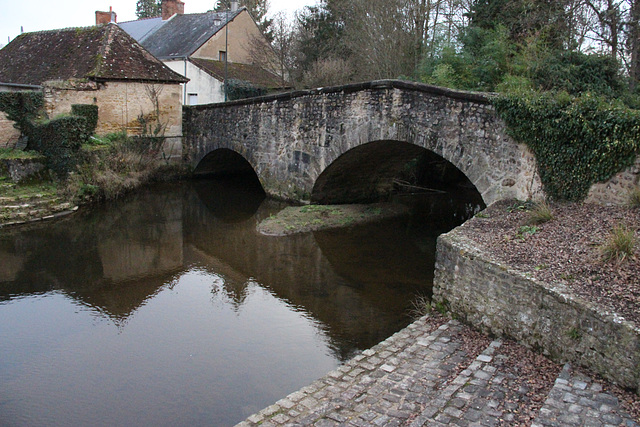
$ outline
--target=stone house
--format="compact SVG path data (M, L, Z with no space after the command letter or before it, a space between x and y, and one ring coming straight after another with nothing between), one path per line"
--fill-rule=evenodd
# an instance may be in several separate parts
M184 3L178 0L162 0L162 16L158 17L119 23L118 25L128 33L150 52L171 69L190 80L183 85L182 102L186 105L193 105L225 101L224 85L225 79L241 80L271 91L288 86L283 78L271 70L275 69L276 57L268 42L245 7L237 8L237 2L233 0L231 11L184 14ZM111 20L115 17L108 12L96 12L97 24L107 19Z
M72 104L94 104L98 106L98 122L96 133L103 134L125 130L131 135L139 135L143 130L138 119L142 117L149 122L161 123L164 127L164 135L176 139L182 136L181 84L186 83L187 79L171 70L147 51L121 28L112 23L93 27L64 29L20 34L0 51L0 90L13 90L38 89L44 91L46 112L51 117L70 112ZM0 146L5 138L0 135Z

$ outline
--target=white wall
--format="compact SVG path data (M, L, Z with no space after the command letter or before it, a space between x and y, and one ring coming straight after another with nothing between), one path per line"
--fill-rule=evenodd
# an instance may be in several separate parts
M182 95L182 103L188 105L188 94L197 94L197 104L204 104L215 103L224 101L224 87L223 82L219 81L190 62L186 60L186 74L185 71L185 60L164 61L164 63L172 70L190 79L186 86L186 97L184 85L182 85L183 92Z

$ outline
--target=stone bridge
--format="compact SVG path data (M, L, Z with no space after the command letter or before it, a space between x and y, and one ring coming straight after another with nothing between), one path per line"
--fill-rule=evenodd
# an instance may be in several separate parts
M343 86L294 92L217 104L185 107L183 155L186 162L195 168L195 173L230 173L254 170L267 193L280 198L319 203L340 203L360 200L389 186L391 181L411 161L426 152L443 162L455 166L476 188L486 204L505 198L527 199L542 194L534 158L528 149L507 136L505 123L498 117L486 94L456 91L427 85L391 80L385 80Z

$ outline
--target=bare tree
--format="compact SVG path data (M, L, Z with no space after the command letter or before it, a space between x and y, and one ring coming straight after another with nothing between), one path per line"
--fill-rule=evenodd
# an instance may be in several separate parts
M151 101L153 110L151 113L145 115L142 111L138 119L139 123L142 129L141 132L143 136L163 137L168 123L167 122L163 123L161 119L160 98L164 88L164 85L154 84L145 84L144 88L147 98Z
M305 87L322 87L339 85L348 83L353 80L354 68L346 59L340 58L327 58L325 59L320 59L314 62L309 70L305 71L302 78L302 82Z
M396 78L402 75L408 75L412 74L415 62L413 57L414 51L415 39L411 31L414 24L411 17L406 14L406 0L341 0L338 8L345 26L344 31L345 44L352 54L353 63L356 68L357 79L368 79Z
M272 42L269 44L265 37L250 37L248 48L252 63L257 66L274 74L279 76L281 80L281 87L288 87L292 66L292 49L294 33L293 26L287 19L285 14L279 12L274 17L272 21L271 28Z
M630 8L628 24L627 40L627 44L629 52L629 57L630 63L629 67L630 85L630 90L635 90L640 80L640 0L633 0Z
M613 59L619 59L620 47L620 37L623 26L623 6L626 1L620 0L585 0L585 3L591 11L596 19L592 26L591 30L596 36L594 40L606 46L609 53Z

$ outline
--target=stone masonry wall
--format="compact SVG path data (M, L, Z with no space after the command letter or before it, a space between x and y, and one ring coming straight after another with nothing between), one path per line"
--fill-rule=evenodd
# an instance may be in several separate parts
M185 108L185 160L194 167L208 154L219 148L231 149L244 156L253 167L267 192L278 197L296 200L309 200L316 182L326 169L349 150L375 141L398 141L419 146L438 154L460 169L476 187L487 204L505 198L539 198L542 194L533 156L525 145L515 143L506 133L505 127L484 95L450 90L401 81L380 81L360 84L290 93L234 102ZM376 162L360 165L368 170L372 180L376 178ZM371 160L384 161L384 157Z
M507 335L526 345L539 349L557 361L569 361L592 369L604 377L626 387L640 391L640 328L613 313L607 312L572 295L564 285L542 283L497 262L473 246L474 244L455 230L438 238L436 267L433 298L434 302L447 304L452 313L481 330L500 336Z
M154 112L154 107L147 91L149 87L154 86L159 89L160 121L167 124L165 134L170 137L182 135L182 119L181 88L180 84L151 84L132 82L109 82L96 84L95 82L48 82L44 89L47 114L52 118L57 115L71 112L71 104L97 104L99 109L99 118L96 133L102 135L113 132L120 132L125 128L130 135L140 135L141 129L137 120L139 115L143 113L148 119Z
M606 182L593 184L589 192L585 201L588 203L607 204L621 205L628 202L630 193L634 188L640 184L640 154L633 165L617 174Z
M0 148L14 148L20 136L20 131L13 126L15 122L9 120L4 112L0 111Z

